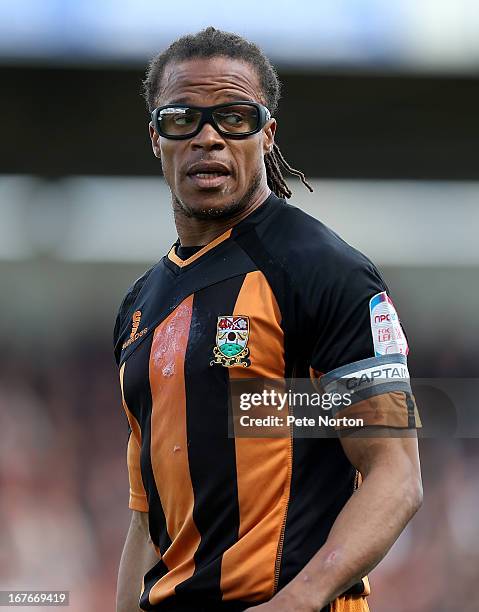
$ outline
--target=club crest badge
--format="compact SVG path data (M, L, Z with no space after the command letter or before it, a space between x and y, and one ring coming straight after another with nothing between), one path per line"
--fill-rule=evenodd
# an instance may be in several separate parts
M228 367L242 366L248 368L251 364L249 357L250 352L247 345L249 337L250 325L248 316L228 316L224 315L218 317L217 321L216 340L216 345L213 350L214 358L211 360L210 365L219 364Z

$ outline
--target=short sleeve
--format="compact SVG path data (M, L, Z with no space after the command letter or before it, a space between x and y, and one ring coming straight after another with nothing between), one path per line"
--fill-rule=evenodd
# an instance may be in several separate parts
M411 389L407 365L408 341L386 284L373 264L365 258L340 270L323 294L315 314L316 337L311 359L310 369L311 377L319 381L323 392L346 394L349 402L342 405L334 416L349 419L363 419L365 425L372 425L403 428L414 428L420 425L419 416Z

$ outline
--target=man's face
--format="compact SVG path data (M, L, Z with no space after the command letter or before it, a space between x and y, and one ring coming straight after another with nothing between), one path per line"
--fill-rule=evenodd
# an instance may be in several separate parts
M154 154L161 159L163 172L172 193L174 202L186 215L201 218L225 217L248 205L248 201L266 178L263 157L272 148L276 123L272 118L260 132L240 140L229 139L221 135L209 124L205 124L197 135L185 140L173 140L160 137L150 124L150 134ZM199 106L209 106L231 101L253 101L263 103L260 86L255 69L247 63L227 57L212 57L167 64L160 87L157 106L175 103ZM226 174L213 180L200 178L190 171L193 165L205 161L218 162L224 166Z

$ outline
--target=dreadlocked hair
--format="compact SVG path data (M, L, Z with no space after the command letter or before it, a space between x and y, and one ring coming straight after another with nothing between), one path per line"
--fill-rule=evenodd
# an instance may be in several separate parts
M201 57L206 58L220 56L243 60L253 66L259 78L264 103L273 116L278 107L281 85L276 71L270 61L257 45L233 33L225 32L211 26L197 33L184 36L173 42L167 49L156 56L150 61L143 84L143 94L150 112L157 106L157 101L160 97L162 80L167 64ZM264 159L266 170L268 187L279 197L290 198L292 193L283 176L282 169L299 178L304 185L312 192L312 188L306 180L302 172L291 167L275 142L271 151L265 154Z

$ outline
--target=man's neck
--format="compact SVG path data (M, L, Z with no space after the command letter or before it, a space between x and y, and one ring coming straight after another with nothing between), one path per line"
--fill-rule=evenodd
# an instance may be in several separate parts
M175 223L180 241L182 246L196 246L205 245L212 241L245 218L261 205L268 197L271 192L268 186L264 185L251 199L250 203L236 214L231 217L223 219L199 219L185 215L178 206L174 206L174 213Z

